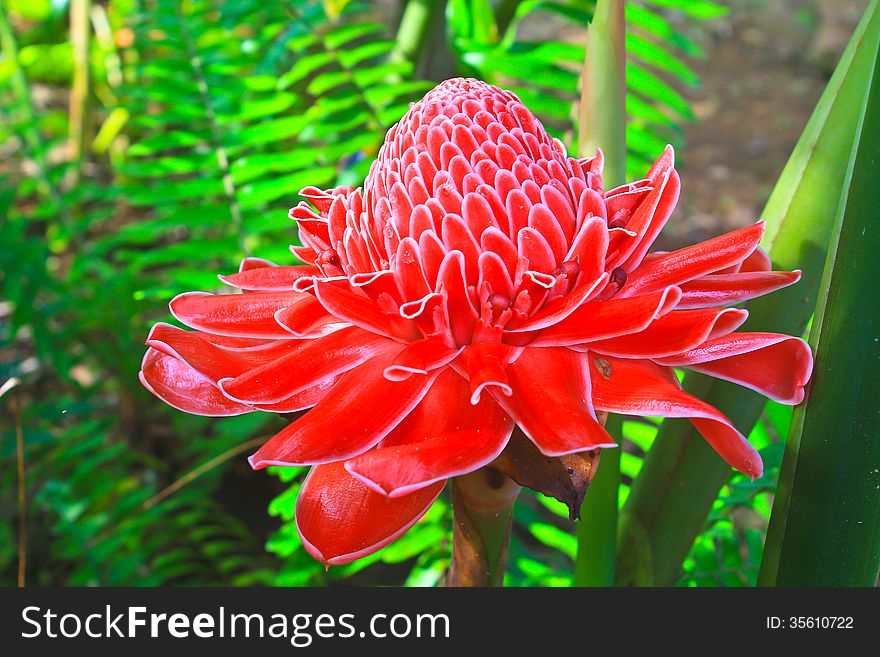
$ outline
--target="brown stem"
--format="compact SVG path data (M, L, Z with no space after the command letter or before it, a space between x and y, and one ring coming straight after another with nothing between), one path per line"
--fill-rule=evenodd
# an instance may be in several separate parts
M518 484L494 468L484 467L479 470L453 479L452 487L454 522L452 559L447 577L447 586L459 587L502 586L506 564L513 513L513 507L521 488Z
M22 589L25 585L26 563L26 515L27 511L24 462L24 450L20 400L15 400L16 436L17 467L18 477L19 532L19 543L18 586Z
M260 436L230 449L202 464L187 473L143 503L143 509L148 510L202 475L235 456L266 443L268 436Z
M24 446L22 422L22 404L20 394L14 394L10 402L15 424L18 497L19 525L18 540L18 586L22 589L25 585L26 563L26 514L27 510L25 482L24 453ZM18 378L12 377L0 386L0 398L22 383Z

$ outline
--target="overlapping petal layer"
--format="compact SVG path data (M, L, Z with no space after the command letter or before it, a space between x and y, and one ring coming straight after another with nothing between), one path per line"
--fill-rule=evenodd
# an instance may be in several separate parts
M240 294L184 293L171 301L171 313L194 332L159 323L149 335L140 379L157 396L185 412L222 416L262 409L281 413L310 408L251 456L251 465L313 465L297 504L297 526L310 553L329 564L351 561L388 543L416 522L438 495L445 480L485 466L501 454L516 423L548 458L615 445L597 418L596 410L689 418L725 460L751 477L761 474L761 457L721 413L681 390L672 368L685 367L744 385L785 403L799 403L813 364L809 350L800 339L784 335L736 332L747 312L729 306L797 282L800 272L772 272L768 256L757 246L763 232L762 222L667 254L649 250L673 211L681 189L671 147L665 150L643 179L606 191L602 183L602 156L572 159L514 94L475 80L452 79L436 87L391 128L362 188L303 189L304 201L291 210L302 243L291 249L305 264L279 266L258 258L245 258L238 272L219 278Z
M297 499L295 512L296 524L304 545L313 557L329 565L345 564L367 555L387 545L406 532L431 506L444 487L445 479L406 495L393 498L374 491L346 471L342 461L314 466L304 482Z
M513 419L503 411L490 396L484 396L475 405L470 402L471 393L465 380L448 368L433 384L420 405L393 431L377 447L347 461L345 467L368 486L394 498L445 479L473 471L495 459L505 446L514 426Z
M593 397L597 409L629 415L648 415L664 417L682 417L690 419L697 429L725 460L740 471L753 477L761 476L763 467L760 455L719 411L682 390L672 368L661 366L651 361L593 356L592 365L599 376L594 378Z

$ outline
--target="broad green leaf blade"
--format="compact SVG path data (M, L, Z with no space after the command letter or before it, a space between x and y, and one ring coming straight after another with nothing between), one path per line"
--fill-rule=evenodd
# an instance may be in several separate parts
M880 377L880 288L875 284L880 273L880 234L876 229L877 209L880 205L880 187L876 183L880 155L880 53L878 49L872 84L852 165L848 194L842 204L821 287L823 291L812 325L810 339L817 365L807 400L794 411L765 547L760 583L769 586L875 586L880 568L880 418L875 383Z
M751 314L744 330L778 331L798 335L803 332L816 303L833 223L843 193L848 162L864 108L867 87L880 34L880 13L877 0L873 0L867 9L807 125L768 202L765 212L768 227L765 244L777 269L802 269L803 277L799 284L746 304ZM682 420L665 420L622 512L618 583L669 585L676 581L682 562L701 529L719 491L730 475L730 469L689 424ZM700 375L688 374L683 384L692 393L723 411L744 434L748 434L759 418L767 400L753 392L723 381L714 381ZM648 549L654 569L650 577L634 576L645 570L637 564Z
M580 110L580 146L583 155L591 154L597 147L603 149L605 158L604 183L609 189L624 182L626 171L626 97L625 0L599 0L593 19L588 30L586 55L584 64ZM575 584L579 586L612 586L615 582L618 523L618 494L620 482L620 448L602 450L599 468L582 505L575 570ZM622 445L622 422L616 417L611 423L616 430L612 435Z

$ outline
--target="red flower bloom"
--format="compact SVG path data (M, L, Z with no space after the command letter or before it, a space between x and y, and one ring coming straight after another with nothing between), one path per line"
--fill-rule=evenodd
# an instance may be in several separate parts
M677 201L680 185L669 147L641 180L605 192L601 181L602 157L571 159L514 94L475 80L454 79L440 85L412 107L387 136L363 188L303 189L304 201L292 210L303 246L291 247L307 266L279 266L254 258L245 259L238 273L219 278L244 294L185 293L170 302L172 314L195 332L159 323L150 333L140 380L158 397L186 412L219 416L262 410L283 413L310 409L267 442L250 460L253 466L313 465L296 504L297 525L309 553L329 564L344 563L373 552L403 534L428 509L448 479L491 463L504 449L516 423L544 455L556 456L614 446L595 411L687 418L730 465L756 478L762 473L761 457L723 414L680 389L673 367L685 367L744 385L786 404L800 403L813 361L808 346L795 336L735 331L748 316L745 310L724 307L795 283L800 272L774 272L759 246L762 222L671 253L648 253Z

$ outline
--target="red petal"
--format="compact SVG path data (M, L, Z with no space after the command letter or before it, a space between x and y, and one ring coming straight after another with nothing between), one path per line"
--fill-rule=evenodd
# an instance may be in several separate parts
M681 390L672 369L646 360L640 361L603 356L599 357L590 354L593 386L592 393L593 403L597 409L628 415L641 415L690 418L696 428L726 462L738 470L752 477L760 477L764 468L760 455L736 429L727 418L716 409ZM600 359L605 362L596 363Z
M772 264L769 256L765 250L759 246L742 262L739 271L743 273L769 271L772 269Z
M400 348L397 344L387 338L373 334L356 327L349 327L320 338L299 342L296 350L272 361L220 381L220 388L229 398L248 404L270 404L279 402L316 385L320 382L352 369L370 358L386 353L390 349Z
M207 416L231 416L252 412L252 408L232 401L223 396L219 389L199 373L180 360L151 348L146 351L138 378L148 390L171 406L188 413Z
M603 220L599 218L592 218L585 221L570 252L565 258L579 262L580 270L578 287L568 293L548 303L523 323L509 330L513 332L520 332L538 329L553 325L563 320L574 312L596 293L604 288L609 277L602 269L604 265L604 250L607 243L607 231Z
M219 280L231 286L248 291L268 291L291 290L294 282L304 276L313 276L320 275L320 271L317 267L310 265L303 266L269 266L257 268L250 268L228 276L218 275Z
M271 267L275 267L279 266L275 263L266 259L257 257L244 257L239 266L239 273L250 270Z
M196 332L187 331L160 321L151 330L146 341L147 345L159 351L184 362L215 384L221 378L238 376L246 372L282 357L298 346L298 341L290 340L278 340L269 345L245 348L236 348L222 347L209 342Z
M629 273L628 279L621 292L621 296L629 297L664 288L670 285L677 285L740 262L754 250L764 231L764 221L755 224L683 249L654 256Z
M605 340L597 341L590 344L590 349L601 353L627 358L660 358L696 348L717 333L731 332L747 318L747 311L740 309L704 309L702 310L674 310L658 319L642 331Z
M548 207L551 213L555 218L560 228L563 232L565 238L569 243L574 238L576 225L576 219L572 205L566 194L555 187L551 185L546 185L541 188L541 196L543 204Z
M413 339L417 334L417 329L412 322L401 317L397 313L383 312L377 304L364 294L353 292L346 281L330 280L317 281L314 290L321 305L331 314L339 319L378 334Z
M445 299L449 325L454 339L457 344L464 344L468 342L478 318L477 312L469 298L465 276L465 262L463 254L455 249L445 255L438 274L438 292L442 288L442 293Z
M397 303L400 299L400 290L397 283L395 272L389 269L376 271L355 273L348 277L348 281L352 290L362 290L367 296L367 297L375 302L379 297L383 295Z
M400 284L405 299L415 299L423 297L431 291L422 268L419 245L412 237L406 237L399 243L393 266L396 277Z
M516 272L518 261L518 257L517 248L507 236L497 228L492 227L483 232L480 239L483 251L497 254L503 261L512 280Z
M681 185L680 178L677 172L673 168L660 184L661 196L652 214L649 224L641 234L637 248L632 252L621 266L628 270L638 265L642 260L666 224L676 205L679 197ZM638 228L633 226L633 220L626 225L627 229L639 233ZM636 216L641 212L637 211Z
M603 272L599 277L593 280L585 278L583 282L579 287L564 295L548 303L524 322L512 328L506 330L513 333L537 330L547 327L553 327L564 321L580 308L587 307L585 302L605 288L609 279L609 273Z
M512 415L526 434L546 456L555 456L603 447L615 447L615 443L596 419L590 397L590 376L585 355L563 348L526 348L515 362L507 368L513 396L507 397L494 394L500 405Z
M263 411L277 413L287 413L296 412L310 408L314 406L326 396L339 380L339 376L333 376L322 380L312 386L278 402L269 404L254 404L253 408ZM223 382L221 379L220 383L222 387Z
M513 293L513 283L506 265L499 255L490 251L486 251L480 254L478 261L479 277L477 289L482 291L486 285L490 291L509 298Z
M402 421L421 400L436 378L436 374L414 377L398 382L387 381L383 373L401 349L395 349L379 357L373 358L344 374L330 392L311 410L270 439L249 459L254 470L273 465L310 465L350 458L365 451L377 443Z
M401 497L391 498L370 489L346 471L341 461L313 467L306 479L296 501L295 518L298 531L305 547L312 556L328 565L345 564L368 555L389 544L401 536L425 514L444 487L445 482L440 482Z
M667 146L663 153L653 165L648 175L649 182L653 188L648 197L639 205L626 225L626 229L637 234L635 238L625 243L625 247L606 264L609 269L620 266L629 271L637 267L671 215L679 196L680 186L679 176L674 169L674 153L671 146Z
M290 249L293 254L302 261L308 263L314 263L319 255L310 247L305 246L291 245Z
M298 234L302 242L306 244L319 253L326 250L330 249L328 222L324 219L310 219L303 217L297 217Z
M448 251L458 250L464 255L465 280L472 285L476 283L478 270L478 260L480 252L480 247L474 235L461 217L455 214L447 214L443 220L441 233L443 242Z
M765 250L758 245L754 251L741 262L724 268L712 273L720 275L725 274L745 273L768 272L772 270L772 264L769 256Z
M719 275L707 275L681 285L682 297L678 309L703 308L736 303L764 295L797 282L801 276L801 272L797 270L792 272L754 272Z
M399 353L392 364L383 372L386 378L393 381L401 381L415 374L423 375L450 362L459 354L461 350L452 348L437 338L426 338L409 344Z
M283 308L275 313L275 321L286 331L291 335L298 338L317 338L350 325L329 314L317 299L313 297L313 302L299 304L287 308Z
M647 198L654 189L651 180L645 180L645 186L636 186L632 183L620 186L605 193L604 203L605 202L607 216L614 217L620 210L627 210L631 216Z
M485 396L475 405L471 405L469 387L466 381L454 371L447 369L436 381L418 407L377 447L347 461L345 465L346 469L370 486L392 497L397 497L436 482L473 471L493 461L505 446L513 428L513 421L490 396Z
M592 216L600 217L607 225L608 220L605 202L603 197L592 188L586 188L581 194L578 203L577 220L580 222Z
M518 253L528 261L527 269L544 273L550 273L557 265L556 259L548 242L541 233L530 227L525 227L520 230L517 236Z
M810 378L813 360L809 346L799 338L781 334L744 332L731 334L705 343L696 349L664 359L660 362L665 365L684 366L715 377L731 381L752 389L778 402L789 404L798 404L804 399L803 387Z
M192 331L202 339L212 344L232 350L244 349L245 350L256 350L264 348L273 348L279 344L281 340L270 338L253 338L229 336L221 335L199 331Z
M215 295L201 292L190 292L179 295L172 300L169 305L172 315L185 325L212 333L235 336L267 338L289 338L290 334L275 321L275 312L285 308L292 312L296 309L316 303L313 296L292 292L257 292L246 294Z
M475 404L480 400L483 389L488 389L497 394L507 396L511 394L506 367L512 359L515 348L498 342L488 342L470 344L463 348L459 357L453 365L468 379L472 395L470 399L470 404Z
M566 261L573 260L577 262L584 277L590 281L595 280L604 270L606 252L608 245L608 236L607 225L604 219L600 217L587 217L581 225L568 253L564 256Z
M543 330L532 344L536 346L562 346L584 344L593 341L611 338L644 330L656 319L665 314L675 307L681 295L679 288L672 286L660 292L636 297L586 303L560 322Z
M544 204L537 204L531 208L529 216L529 227L535 230L545 239L552 252L553 260L555 264L562 263L568 249L568 241L559 224L559 221Z

